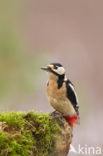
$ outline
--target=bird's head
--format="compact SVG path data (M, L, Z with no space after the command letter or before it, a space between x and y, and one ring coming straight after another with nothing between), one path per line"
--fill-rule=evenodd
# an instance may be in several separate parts
M43 67L40 69L47 71L51 79L51 76L53 78L64 77L65 75L65 70L61 64L59 63L52 63L46 66L47 67Z

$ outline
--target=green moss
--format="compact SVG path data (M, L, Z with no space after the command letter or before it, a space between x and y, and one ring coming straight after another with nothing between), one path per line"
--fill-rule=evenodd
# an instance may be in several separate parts
M20 113L10 112L12 113L4 113L0 114L0 121L4 121L11 127L16 127L20 128L24 126L26 121L23 119L23 117L25 114L26 113L22 113L18 112Z
M59 126L54 118L53 118L48 114L44 114L42 113L40 114L32 112L27 113L20 113L12 112L10 113L4 113L0 114L0 156L45 156L49 155L48 153L54 149L54 140L58 133L60 127Z

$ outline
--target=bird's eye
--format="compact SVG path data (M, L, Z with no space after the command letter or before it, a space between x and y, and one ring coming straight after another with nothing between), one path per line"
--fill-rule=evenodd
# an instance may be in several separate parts
M54 69L58 69L58 67L56 66L54 66Z

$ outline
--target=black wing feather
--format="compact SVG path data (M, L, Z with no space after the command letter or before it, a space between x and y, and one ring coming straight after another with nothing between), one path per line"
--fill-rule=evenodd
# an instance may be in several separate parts
M74 108L78 116L79 116L79 110L78 101L76 95L74 91L70 85L70 83L73 87L73 85L70 80L66 80L65 83L66 83L67 93L67 97L70 101Z

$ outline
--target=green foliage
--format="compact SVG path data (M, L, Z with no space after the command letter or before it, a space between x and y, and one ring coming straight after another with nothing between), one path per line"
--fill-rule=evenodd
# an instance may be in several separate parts
M48 114L44 114L42 113L40 114L32 112L27 113L18 113L12 112L10 113L4 113L0 114L0 156L47 156L49 152L53 150L54 146L54 139L57 135L59 131L59 126L54 118L53 118Z

